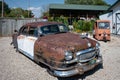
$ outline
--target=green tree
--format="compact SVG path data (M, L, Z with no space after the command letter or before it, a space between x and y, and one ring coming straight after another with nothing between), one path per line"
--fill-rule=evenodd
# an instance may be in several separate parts
M28 13L28 10L24 10L21 8L13 8L15 9L11 9L9 16L10 17L23 18L25 18L30 17L29 18L33 17L33 14L30 10ZM29 12L29 16L28 15Z
M45 11L47 12L43 12L43 16L41 17L47 16L48 18L49 14L49 11Z
M8 5L4 2L4 15L5 17L10 13L10 9ZM0 14L2 13L2 6L1 8L2 4L2 1L0 1ZM2 15L0 15L0 16L1 16Z
M108 5L105 1L101 0L64 0L65 4L75 4L88 5Z

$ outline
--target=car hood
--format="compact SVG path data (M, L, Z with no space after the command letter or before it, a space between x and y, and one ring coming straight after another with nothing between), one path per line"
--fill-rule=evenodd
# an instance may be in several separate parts
M91 47L95 47L96 41L93 40L89 38L84 38L77 34L72 33L68 32L67 33L63 33L57 34L48 35L41 37L39 37L38 41L39 39L39 44L41 47L42 48L48 48L46 50L62 52L69 50L73 52L83 50ZM88 45L91 44L90 46Z

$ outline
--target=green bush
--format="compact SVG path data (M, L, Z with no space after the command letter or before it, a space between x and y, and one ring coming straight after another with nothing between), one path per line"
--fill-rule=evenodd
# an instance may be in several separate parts
M78 22L74 21L73 23L74 29L76 32L88 32L93 30L94 22L95 21L90 20L92 21L87 21L79 20Z
M95 21L93 20L89 21L81 20L75 21L77 20L73 20L73 25L75 33L76 32L80 32L78 33L83 32L92 32L94 24ZM61 17L54 17L56 18L50 17L49 16L49 21L52 21L61 22L65 24L66 26L70 25L68 23L68 18L63 16L59 16Z

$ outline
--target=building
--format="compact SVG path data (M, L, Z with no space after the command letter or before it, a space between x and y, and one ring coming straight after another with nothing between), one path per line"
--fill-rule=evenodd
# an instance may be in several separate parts
M104 13L106 11L108 11L106 10L110 7L109 6L105 6L91 5L82 5L68 4L50 4L49 7L49 12L50 16L55 17L60 17L61 15L65 17L72 17L77 18L78 17L82 19L89 19L98 18L100 14Z
M111 31L111 33L118 34L120 34L120 0L117 1L108 9L109 13L104 14L98 17L102 20L105 20L106 19L111 21L110 27Z

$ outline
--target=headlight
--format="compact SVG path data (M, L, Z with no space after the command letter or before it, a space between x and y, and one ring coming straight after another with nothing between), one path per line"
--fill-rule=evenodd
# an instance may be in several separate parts
M65 51L65 60L69 60L68 61L72 59L73 57L72 52L70 51Z

